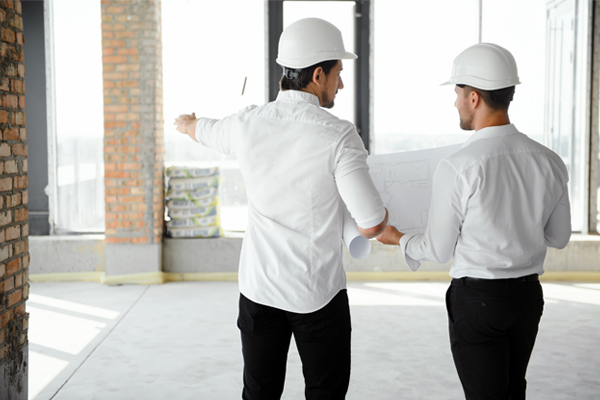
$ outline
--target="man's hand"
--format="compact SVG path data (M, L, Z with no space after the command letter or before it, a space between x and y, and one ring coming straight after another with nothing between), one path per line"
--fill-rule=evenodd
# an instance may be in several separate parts
M186 134L195 141L198 142L195 135L196 124L198 120L195 115L195 113L190 114L192 115L184 114L181 115L175 119L174 125L176 125L176 130L184 134Z
M399 245L400 240L404 234L398 231L395 227L391 225L387 225L384 230L380 235L375 238L382 243L388 245Z

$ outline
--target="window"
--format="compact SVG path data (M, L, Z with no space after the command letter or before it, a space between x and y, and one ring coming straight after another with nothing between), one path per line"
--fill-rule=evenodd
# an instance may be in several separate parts
M408 1L380 0L374 3L374 28L373 49L374 55L373 122L374 130L371 135L371 154L377 154L420 149L464 142L470 133L462 132L458 126L458 116L453 106L455 95L452 87L439 87L449 78L453 58L467 47L478 41L478 4L470 0L452 1Z
M222 226L225 231L244 231L247 223L247 201L245 187L235 156L227 156L195 144L187 137L177 132L172 125L174 120L179 114L195 112L198 117L221 118L236 112L250 104L263 105L266 99L265 80L265 57L264 0L203 1L183 0L171 0L162 2L163 62L165 135L165 165L208 167L219 166L221 173L220 195Z
M55 233L104 232L104 177L103 144L104 129L103 118L102 58L101 31L101 10L99 2L72 1L50 1L53 8L54 66L56 125L56 143L57 171L50 171L56 177L56 209L50 211L54 224Z

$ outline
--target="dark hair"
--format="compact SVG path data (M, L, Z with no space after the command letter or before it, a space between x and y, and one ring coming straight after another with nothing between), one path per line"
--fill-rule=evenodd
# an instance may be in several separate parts
M484 102L491 110L496 111L502 110L503 111L507 111L512 100L515 92L515 86L513 86L497 90L487 91L479 89L466 85L456 85L465 89L465 96L474 90L482 98Z
M283 67L284 71L280 83L280 88L282 91L289 90L300 90L306 87L312 80L314 72L318 67L321 67L326 75L338 64L338 60L329 60L301 69L294 69Z

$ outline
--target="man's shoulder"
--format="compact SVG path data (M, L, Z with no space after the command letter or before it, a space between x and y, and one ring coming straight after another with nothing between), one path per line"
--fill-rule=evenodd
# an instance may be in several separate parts
M269 118L286 122L297 122L312 125L316 128L321 128L341 132L346 132L350 130L356 129L352 122L339 118L328 111L316 105L305 102L290 102L272 101L261 106L250 109L247 115L259 118Z

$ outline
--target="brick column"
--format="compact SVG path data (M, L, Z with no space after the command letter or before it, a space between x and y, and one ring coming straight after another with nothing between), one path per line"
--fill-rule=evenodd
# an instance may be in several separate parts
M163 207L164 146L162 96L161 0L102 0L102 30L105 134L104 139L106 222L106 275L150 273L161 271L161 245L163 230Z
M29 294L28 273L29 260L28 245L29 226L27 202L28 204L27 152L25 119L25 73L23 51L23 21L20 1L4 0L0 3L0 132L1 136L0 145L0 399L27 399L27 367L28 343L27 339L28 315L25 311L25 302Z

